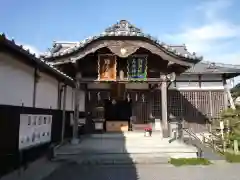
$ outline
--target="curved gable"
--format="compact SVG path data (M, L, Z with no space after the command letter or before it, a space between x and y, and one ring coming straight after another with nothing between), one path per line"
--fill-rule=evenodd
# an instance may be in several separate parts
M164 42L160 42L158 39L153 37L148 34L143 33L139 28L137 28L125 20L121 20L121 21L113 25L105 30L104 32L97 36L93 36L85 39L82 41L77 43L73 46L64 50L65 51L59 51L50 53L44 56L44 58L48 59L52 58L56 58L64 56L71 55L86 48L89 45L99 40L108 39L116 40L117 39L123 39L128 40L132 39L137 40L141 40L150 44L154 45L167 54L176 58L184 59L188 61L198 61L202 60L202 57L199 57L194 54L186 53L179 52L176 48L166 45Z

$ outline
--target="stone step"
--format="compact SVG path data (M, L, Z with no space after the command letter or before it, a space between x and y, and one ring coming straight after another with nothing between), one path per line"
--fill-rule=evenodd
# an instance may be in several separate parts
M195 153L197 152L196 149L184 148L177 148L179 149L175 148L168 147L160 148L144 148L144 149L136 147L132 147L130 148L126 148L125 152L126 151L128 153Z
M102 139L109 138L123 138L121 139L130 138L135 138L133 137L138 138L138 137L141 138L162 138L162 133L158 131L157 132L153 132L152 137L144 137L144 132L133 132L117 133L110 133L96 134L88 135L92 138L104 138Z
M81 148L71 149L63 149L55 151L55 155L59 156L64 155L87 155L91 154L92 155L111 154L146 154L144 155L150 154L148 155L155 154L171 154L175 155L178 154L178 156L182 153L186 155L187 154L191 154L191 156L196 157L197 153L197 149L195 147L189 146L178 145L173 146L169 145L170 146L164 145L160 146L147 146L149 147L138 145L128 145L130 146L120 147L114 147L114 146L106 148L105 147L99 148L83 149L85 148L79 149Z
M160 153L196 153L197 151L196 149L186 148L173 148L169 147L161 148L144 148L144 149L136 147L131 147L133 148L116 149L112 149L101 151L90 151L90 149L87 153L86 151L84 152L77 151L67 152L68 151L57 152L54 154L59 155L69 155L86 154L125 154L123 153L130 154L143 154Z
M95 134L88 136L83 136L81 142L77 145L73 145L69 144L60 148L55 151L56 159L61 160L68 160L70 159L75 160L79 159L79 162L99 162L97 163L106 162L112 162L119 163L128 162L159 161L159 163L163 159L169 159L170 157L177 158L183 157L190 158L197 157L197 150L195 147L188 145L181 141L174 141L171 143L169 143L170 138L162 138L160 133L156 133L151 137L144 137L144 132L125 132L123 133L113 133Z
M56 161L64 161L64 160L77 162L78 164L87 165L110 165L115 164L113 165L138 164L167 164L169 160L169 156L155 157L119 157L121 158L117 157L113 158L114 157L92 157L94 156L87 158L83 158L81 159L77 157L58 157L53 160Z
M171 143L168 142L168 139L161 139L157 141L153 140L149 138L149 139L141 138L144 140L132 140L128 139L124 141L115 140L105 140L107 139L100 140L86 139L82 141L79 145L70 145L64 146L56 150L55 153L58 155L71 154L90 153L94 154L95 153L151 153L196 153L197 149L193 146L187 145L179 141L175 141Z
M131 163L137 164L135 163L144 164L155 164L168 163L169 159L172 158L195 158L197 157L195 153L179 153L173 152L171 153L130 153L132 154L124 153L126 154L121 153L117 153L109 154L111 153L101 154L83 154L79 156L80 155L60 155L56 156L55 161L64 161L64 160L77 162L81 164L133 164Z

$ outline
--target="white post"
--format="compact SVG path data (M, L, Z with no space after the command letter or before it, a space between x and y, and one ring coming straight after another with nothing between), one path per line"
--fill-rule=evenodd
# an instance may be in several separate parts
M163 129L162 127L163 131L163 137L165 138L169 137L168 122L168 118L167 101L167 80L165 75L162 75L161 78L162 82L161 87L161 98L162 114L162 119Z

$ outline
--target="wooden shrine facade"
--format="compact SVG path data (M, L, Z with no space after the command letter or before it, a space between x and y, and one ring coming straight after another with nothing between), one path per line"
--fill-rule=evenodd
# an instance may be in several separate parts
M191 127L196 131L202 131L207 130L210 117L218 117L222 109L227 108L227 102L226 89L224 85L226 78L236 77L240 72L239 69L221 69L216 66L207 66L201 63L202 58L188 52L185 46L169 46L146 34L125 20L123 20L118 23L105 30L102 34L88 38L81 42L71 43L61 43L55 44L50 53L41 57L71 77L75 79L76 85L75 106L75 121L77 119L78 104L81 99L78 99L78 90L85 91L86 112L91 112L102 104L104 99L126 99L128 98L132 100L132 107L133 115L136 119L136 123L148 123L152 117L161 119L163 130L167 132L169 117L173 117L184 123L185 127ZM205 89L200 88L197 90L187 89L169 88L177 85L176 79L183 74L194 75L199 75L199 79L193 81L201 86L201 80L200 76L204 74L217 74L222 79L213 81L220 82L223 87L222 89L211 88ZM131 88L128 84L142 84L147 85L143 88ZM102 118L103 114L97 113L96 118ZM90 88L90 84L94 84L94 88ZM188 82L192 81L190 77ZM104 84L104 88L100 87Z
M208 130L210 127L210 122L212 118L219 118L222 110L226 107L224 99L225 99L224 90L201 90L203 91L195 90L173 90L171 89L167 91L167 104L168 116L174 116L175 118L183 123L184 127L190 128L197 132L202 132ZM129 93L132 103L132 114L136 119L138 124L145 124L151 122L151 116L162 119L161 95L161 91L160 89L152 91L147 89L143 90L130 89L126 89L124 96L127 97ZM86 98L88 102L90 111L96 108L102 106L103 99L108 99L111 95L110 90L102 89L90 89L86 91ZM94 116L98 118L103 118L103 113L99 113Z

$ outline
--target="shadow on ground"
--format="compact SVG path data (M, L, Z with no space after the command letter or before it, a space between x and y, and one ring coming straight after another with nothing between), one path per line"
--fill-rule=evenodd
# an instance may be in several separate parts
M56 160L61 162L63 164L51 174L43 180L76 180L74 179L93 180L97 179L99 180L114 179L135 180L139 179L135 165L133 160L127 152L125 145L126 141L124 134L119 133L115 134L111 133L109 134L97 134L83 137L82 142L78 145L72 145L68 144L60 148L56 151Z

